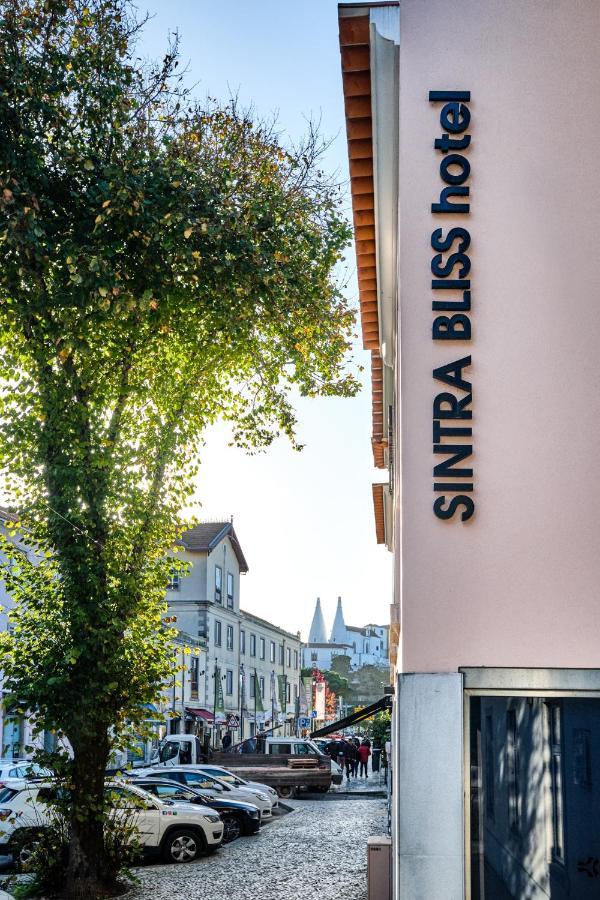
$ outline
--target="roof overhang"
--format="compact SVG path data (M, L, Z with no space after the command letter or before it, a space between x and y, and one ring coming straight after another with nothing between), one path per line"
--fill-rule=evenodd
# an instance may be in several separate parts
M338 8L341 58L358 278L361 325L364 349L371 350L372 412L372 446L375 467L386 467L387 432L385 410L393 399L396 332L398 201L398 104L399 5L393 3L340 4Z

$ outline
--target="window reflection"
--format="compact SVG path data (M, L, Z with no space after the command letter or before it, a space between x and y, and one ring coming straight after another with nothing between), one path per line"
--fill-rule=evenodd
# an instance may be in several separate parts
M532 697L485 697L470 697L471 849L471 895L474 900L592 900L600 897L600 699Z

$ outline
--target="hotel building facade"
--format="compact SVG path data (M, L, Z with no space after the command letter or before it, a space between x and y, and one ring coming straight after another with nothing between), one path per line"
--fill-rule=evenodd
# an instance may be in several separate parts
M397 3L339 5L340 43L363 340L372 362L374 461L383 478L372 488L377 538L395 554L395 578L390 645L394 692L393 897L408 900L587 899L600 896L600 561L597 534L600 465L596 438L600 371L600 272L595 244L600 225L600 115L600 5L594 0L401 0Z

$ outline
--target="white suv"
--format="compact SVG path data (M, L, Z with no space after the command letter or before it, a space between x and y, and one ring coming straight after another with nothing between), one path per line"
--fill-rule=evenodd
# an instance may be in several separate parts
M149 775L172 780L219 797L250 803L258 807L261 813L261 821L271 817L273 805L271 798L263 787L256 789L250 786L236 787L226 783L222 780L206 773L201 766L184 766L167 767L161 766L146 769L136 769L134 774L139 780Z
M112 781L106 784L107 800L118 816L120 811L131 817L138 831L138 838L145 854L151 856L160 855L168 863L185 863L194 860L203 852L212 852L221 845L225 825L216 811L182 802L162 800L136 786L118 781ZM58 788L50 782L36 783L13 780L0 790L0 854L12 855L24 864L31 854L40 830L49 825L52 813L48 805Z

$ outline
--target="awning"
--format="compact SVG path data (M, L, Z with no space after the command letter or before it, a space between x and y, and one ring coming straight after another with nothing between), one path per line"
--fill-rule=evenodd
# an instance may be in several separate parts
M203 720L208 723L214 723L214 717L213 713L208 710L201 708L186 707L185 712L194 718Z
M344 718L329 724L311 733L310 738L323 737L337 731L351 726L365 719L370 717L378 712L382 712L391 709L392 703L391 696L387 695L376 702Z

